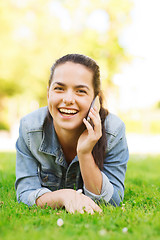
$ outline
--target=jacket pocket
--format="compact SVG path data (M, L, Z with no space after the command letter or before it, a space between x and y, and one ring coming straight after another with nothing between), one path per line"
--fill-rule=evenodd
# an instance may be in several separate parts
M42 167L40 168L39 169L39 175L40 181L42 186L47 188L51 190L52 191L54 191L60 189L60 184L61 180L60 176L59 176L50 169L43 169Z

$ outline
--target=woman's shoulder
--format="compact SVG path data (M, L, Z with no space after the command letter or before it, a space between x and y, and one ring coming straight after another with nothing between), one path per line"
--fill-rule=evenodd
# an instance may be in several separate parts
M26 128L31 131L38 130L42 129L44 122L45 119L47 115L48 109L47 105L46 107L43 107L36 110L26 115L21 119L21 123L25 124Z
M125 128L125 125L123 121L116 115L112 113L109 113L106 117L105 121L105 125L106 133L111 135L116 136L119 132L121 130Z

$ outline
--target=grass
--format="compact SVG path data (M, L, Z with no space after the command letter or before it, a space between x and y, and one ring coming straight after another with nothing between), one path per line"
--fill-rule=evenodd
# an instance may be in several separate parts
M15 177L15 153L0 153L0 240L16 240L20 239L25 240L32 239L36 240L47 239L56 239L75 240L79 239L84 240L92 239L96 240L103 239L115 239L122 240L129 239L140 239L155 240L160 239L160 179L159 175L160 171L160 156L132 155L128 164L128 168L126 176L125 186L126 186L124 202L122 207L115 208L111 206L106 207L102 206L103 210L102 214L87 215L86 213L82 215L77 213L75 215L69 214L64 210L41 209L36 207L28 207L22 203L18 204L16 200L14 187ZM58 218L62 218L65 224L61 227L56 226ZM125 233L123 231L124 227L129 230Z

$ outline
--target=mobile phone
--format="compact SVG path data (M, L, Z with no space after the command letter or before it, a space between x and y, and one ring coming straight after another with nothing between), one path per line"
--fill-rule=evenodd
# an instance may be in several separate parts
M100 109L100 105L99 96L97 95L92 102L89 110L88 113L89 114L91 108L93 107L94 108L96 106L98 110L99 113ZM88 122L92 123L91 122L91 120L89 116L87 114L87 118L86 118Z

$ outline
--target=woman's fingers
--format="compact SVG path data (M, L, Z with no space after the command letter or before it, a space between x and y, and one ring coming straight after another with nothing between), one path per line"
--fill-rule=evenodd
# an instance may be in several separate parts
M94 212L98 212L101 213L102 211L102 210L98 205L94 203L92 206L90 204L85 207L84 210L86 212L92 214L94 214Z
M102 212L102 210L92 199L88 197L83 194L81 194L81 200L80 200L82 204L81 206L82 206L84 211L91 214L94 214L94 212L100 212L98 213Z
M94 212L102 212L101 208L90 198L82 193L76 191L71 189L66 190L66 196L64 200L64 206L67 212L74 214L76 212L78 212L82 214L85 212L89 213L90 214L94 214Z
M83 121L89 133L93 133L93 128L89 122L84 118Z
M94 211L101 213L102 211L102 209L96 204L93 209L94 209Z
M91 119L93 123L94 127L92 127L92 125L85 119L83 119L84 124L85 124L89 134L91 134L95 136L97 140L98 139L102 136L101 121L99 114L100 113L97 113L95 109L91 108L89 115L89 116Z
M82 209L77 211L80 212L78 213L84 214L84 210Z
M69 213L74 214L75 212L73 204L69 203L70 204L66 204L65 207L66 211Z
M98 132L101 132L101 121L99 113L93 108L91 108L90 113L90 118L92 119L94 126L94 130L97 131L98 129Z
M85 207L84 211L92 215L94 214L94 209L93 211L92 207L88 206L89 207Z
M83 194L76 193L79 195L77 196L76 197L74 202L73 200L71 205L71 203L67 206L65 206L65 207L67 211L68 212L72 214L76 213L74 212L80 212L78 213L84 214L84 212L85 212L92 215L93 214L95 213L93 212L100 212L98 213L102 212L101 208L91 199Z

